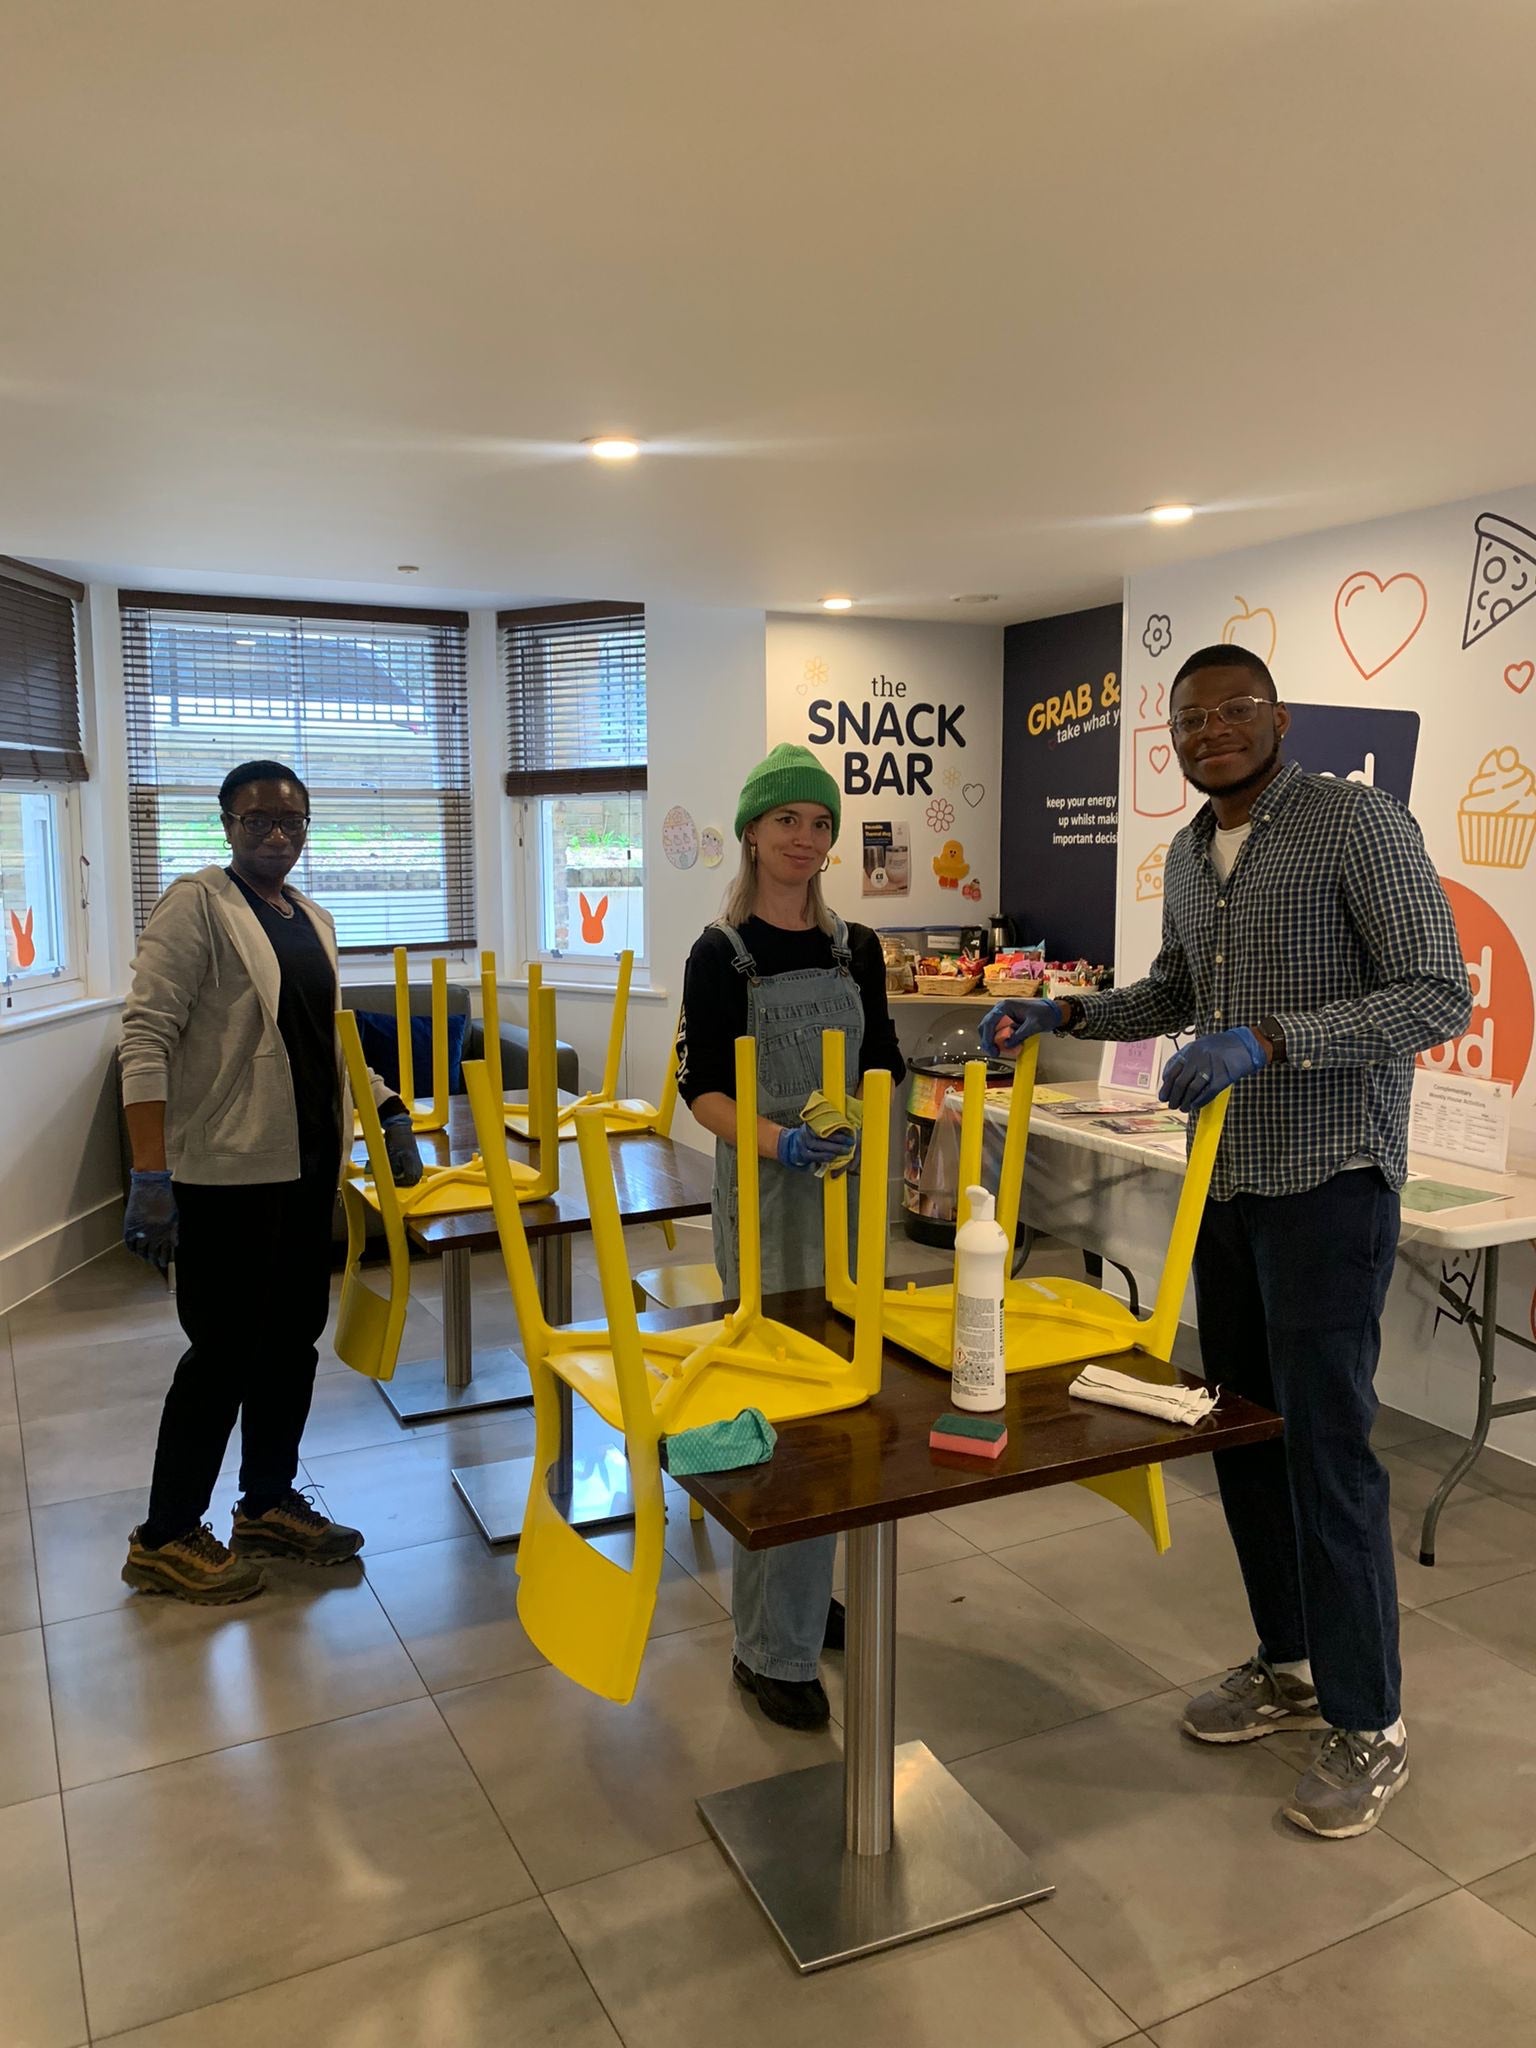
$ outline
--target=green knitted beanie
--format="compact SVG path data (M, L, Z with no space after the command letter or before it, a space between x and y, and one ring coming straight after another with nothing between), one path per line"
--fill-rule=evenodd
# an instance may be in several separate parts
M841 794L836 780L808 749L788 742L775 747L750 775L741 792L735 818L735 835L740 841L748 824L776 806L799 803L823 804L831 811L834 843L841 823Z

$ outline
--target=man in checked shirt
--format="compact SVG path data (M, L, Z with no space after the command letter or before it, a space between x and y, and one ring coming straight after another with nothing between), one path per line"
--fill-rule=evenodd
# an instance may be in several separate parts
M1007 1055L1044 1030L1118 1041L1195 1032L1164 1069L1162 1099L1188 1112L1233 1089L1194 1264L1199 1333L1207 1379L1278 1410L1287 1425L1283 1442L1216 1456L1221 1496L1259 1638L1255 1655L1185 1709L1184 1731L1204 1743L1241 1743L1284 1729L1327 1729L1327 1737L1282 1812L1295 1825L1332 1840L1367 1833L1408 1775L1387 1474L1370 1447L1382 1310L1397 1244L1414 1055L1465 1030L1472 996L1451 912L1412 815L1386 792L1305 772L1281 757L1289 719L1265 662L1242 647L1200 649L1179 670L1170 699L1172 737L1184 776L1209 800L1173 840L1165 861L1162 947L1147 977L1121 990L1071 1000L1000 1002L982 1023L983 1045Z

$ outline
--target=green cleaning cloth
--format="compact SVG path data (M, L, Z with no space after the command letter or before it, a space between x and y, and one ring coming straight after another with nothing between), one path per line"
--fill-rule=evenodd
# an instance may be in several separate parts
M822 1090L816 1090L808 1099L801 1112L801 1121L821 1139L845 1137L849 1140L847 1158L817 1169L817 1178L830 1173L836 1178L846 1171L848 1162L852 1157L862 1125L862 1102L851 1096L840 1110Z
M696 1427L665 1438L666 1469L675 1476L737 1469L770 1460L776 1441L776 1432L760 1410L748 1407L733 1419Z

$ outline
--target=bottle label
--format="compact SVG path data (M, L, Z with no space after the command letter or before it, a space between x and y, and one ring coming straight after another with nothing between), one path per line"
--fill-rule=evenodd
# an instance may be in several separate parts
M1003 1345L1003 1304L988 1297L957 1294L955 1304L953 1371L958 1385L968 1392L982 1395L992 1390L1000 1376Z

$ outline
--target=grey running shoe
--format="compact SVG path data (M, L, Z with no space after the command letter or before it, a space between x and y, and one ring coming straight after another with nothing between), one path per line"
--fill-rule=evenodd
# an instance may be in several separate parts
M287 1559L317 1566L333 1566L351 1561L363 1547L364 1537L360 1530L332 1521L318 1511L308 1496L291 1489L279 1503L258 1516L250 1516L238 1505L233 1518L231 1548L242 1556Z
M1375 1827L1388 1802L1409 1778L1406 1740L1396 1744L1382 1734L1336 1729L1327 1737L1309 1770L1301 1777L1292 1796L1282 1809L1285 1818L1300 1828L1327 1839L1345 1839L1365 1834Z
M1257 1654L1244 1665L1229 1673L1219 1686L1196 1697L1187 1706L1181 1724L1184 1732L1198 1740L1218 1745L1252 1741L1277 1732L1326 1729L1329 1725L1319 1713L1317 1695L1311 1683L1277 1671Z
M249 1599L262 1591L266 1579L260 1567L232 1554L205 1524L152 1550L142 1543L140 1529L131 1531L128 1555L120 1576L125 1584L139 1592L168 1595L197 1604L229 1604Z

